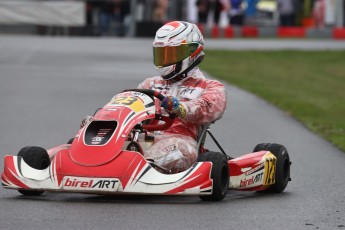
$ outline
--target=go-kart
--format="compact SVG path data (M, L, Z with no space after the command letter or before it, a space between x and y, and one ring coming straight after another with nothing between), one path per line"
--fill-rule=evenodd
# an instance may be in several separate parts
M4 157L4 171L1 176L3 188L15 189L24 195L39 195L46 191L59 192L72 192L102 194L150 194L173 195L198 195L202 200L211 201L219 201L225 197L229 189L280 193L285 189L290 179L290 161L288 152L284 146L277 144L260 144L255 147L253 152L234 159L227 155L214 136L207 125L200 130L197 140L198 146L198 159L191 167L184 171L174 173L144 158L145 149L149 148L153 142L152 132L169 129L175 118L171 115L157 114L155 102L164 99L163 95L153 90L139 89L132 89L123 92L113 97L111 101L97 111L90 122L80 129L75 137L67 144L63 144L47 151L40 147L31 146L22 148L16 157L8 155ZM205 139L208 134L220 148L221 152L210 152L205 147Z

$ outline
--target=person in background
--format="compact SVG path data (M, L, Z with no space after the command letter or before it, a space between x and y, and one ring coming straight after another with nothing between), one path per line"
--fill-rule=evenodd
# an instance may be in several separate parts
M223 9L223 5L221 1L222 0L213 0L212 2L213 16L213 20L215 25L219 25L220 15L220 14Z
M229 13L230 25L235 26L242 26L243 24L243 17L244 19L242 5L242 0L230 0L229 5L230 10Z
M320 29L324 28L324 23L325 23L324 19L325 9L325 1L323 0L316 0L314 4L313 11L313 16L316 28Z
M213 20L214 24L218 26L220 25L221 13L224 12L228 12L229 6L228 0L212 0L212 7L211 7L213 10Z
M285 27L295 26L295 12L296 8L294 2L294 0L276 0L277 2L277 6L279 14L280 22L280 26Z
M153 21L156 22L164 22L168 19L167 18L168 0L155 0L153 15Z
M198 9L198 23L201 24L206 25L207 23L208 15L210 10L211 4L210 0L197 0L196 4Z
M256 10L257 12L256 6L259 1L260 0L246 0L247 8L246 6L245 15L245 24L248 25L255 25L255 20Z
M110 29L113 23L115 25L117 29L115 29L115 31L117 35L120 31L119 29L122 24L122 23L121 0L107 0L100 2L97 4L99 9L98 18L98 22L100 30L100 35L103 36L110 35L111 33Z

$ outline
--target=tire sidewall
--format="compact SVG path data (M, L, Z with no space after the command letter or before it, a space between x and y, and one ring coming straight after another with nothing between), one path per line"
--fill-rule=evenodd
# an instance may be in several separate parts
M223 200L227 193L229 188L229 172L228 161L226 157L221 153L215 152L206 152L202 154L201 154L198 159L199 162L212 162L212 165L211 178L213 181L213 191L211 195L200 196L200 200L201 199L205 201L219 201Z

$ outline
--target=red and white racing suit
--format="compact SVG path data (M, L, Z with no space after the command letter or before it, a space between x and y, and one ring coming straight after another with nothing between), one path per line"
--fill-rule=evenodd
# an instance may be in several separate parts
M225 111L226 105L226 92L223 84L215 80L209 80L205 78L199 68L195 68L188 72L187 77L177 82L169 81L163 79L159 76L149 78L139 84L138 88L151 89L159 92L166 96L173 96L177 98L181 104L185 105L186 111L186 116L184 119L176 118L172 126L165 131L155 132L155 141L153 145L145 151L144 156L148 159L152 159L156 164L176 172L181 171L186 169L196 162L197 152L197 145L196 140L198 133L198 128L202 125L208 124L220 118Z

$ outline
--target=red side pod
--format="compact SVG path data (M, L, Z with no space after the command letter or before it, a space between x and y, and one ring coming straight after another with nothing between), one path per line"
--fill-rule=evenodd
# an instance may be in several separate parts
M232 189L248 191L256 191L265 189L269 184L265 182L267 178L268 173L271 167L276 167L266 162L272 162L272 158L276 159L273 154L267 151L259 151L261 152L250 153L238 158L233 159L228 161L230 172L230 183L229 188Z
M261 152L250 153L234 159L228 161L230 172L230 176L238 176L242 174L243 174L243 169L251 167L252 168L256 166L262 159L262 157L268 152L266 151L259 151Z

